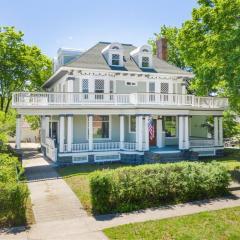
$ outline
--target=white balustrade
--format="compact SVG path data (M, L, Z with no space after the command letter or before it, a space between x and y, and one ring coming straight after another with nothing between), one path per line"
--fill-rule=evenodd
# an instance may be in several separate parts
M199 97L192 95L167 94L161 93L138 93L124 94L102 93L67 93L49 92L41 93L21 92L13 93L13 97L12 102L13 107L31 107L38 106L42 107L56 105L96 105L100 104L121 105L136 105L140 104L147 105L171 105L190 106L208 108L226 108L228 105L228 101L226 98L208 97Z
M134 151L136 150L136 146L137 147L135 142L124 142L124 148L125 150Z
M190 147L209 147L214 146L214 140L212 139L190 139Z
M45 141L46 152L46 156L53 161L56 161L57 159L57 147L56 149L54 139L52 139L48 137L47 137Z
M119 150L120 148L120 142L97 142L99 143L94 143L93 145L93 149L96 151L102 150L106 151L107 150Z

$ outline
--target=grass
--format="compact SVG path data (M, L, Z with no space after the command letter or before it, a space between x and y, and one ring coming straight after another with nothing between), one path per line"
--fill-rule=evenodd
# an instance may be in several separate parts
M104 232L110 239L115 240L125 240L129 239L134 240L144 239L151 240L206 240L210 239L213 240L238 240L240 236L240 207L235 207L222 210L207 212L200 213L181 217L170 218L168 219L131 224L123 225L118 227L105 229Z
M92 210L90 190L89 181L89 174L95 170L108 169L112 169L121 167L127 165L115 163L109 163L111 164L90 165L90 164L86 165L68 166L69 167L58 168L58 172L65 180L78 197L84 208L89 214L93 213ZM232 175L234 181L240 182L240 149L226 149L226 156L219 158L209 158L211 157L201 159L201 161L209 162L210 161L217 161L224 165L229 171Z
M67 183L71 188L79 199L84 208L87 212L89 214L93 213L92 212L92 208L90 191L89 180L89 174L94 171L98 170L107 169L113 169L125 166L124 164L114 163L109 163L111 164L92 165L88 164L58 168L58 173L64 178Z

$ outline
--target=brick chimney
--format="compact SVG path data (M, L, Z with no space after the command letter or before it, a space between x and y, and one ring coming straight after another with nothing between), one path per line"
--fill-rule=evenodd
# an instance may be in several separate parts
M156 54L157 52L157 57L162 60L167 61L167 39L165 38L161 38L156 40L157 51Z

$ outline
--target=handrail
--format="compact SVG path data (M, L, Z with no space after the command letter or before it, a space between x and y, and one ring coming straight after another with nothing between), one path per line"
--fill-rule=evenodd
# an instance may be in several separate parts
M42 107L56 105L95 105L100 104L123 105L168 105L189 106L209 108L223 108L225 109L228 105L228 98L209 97L205 97L190 95L173 94L165 93L133 93L127 94L105 93L95 93L61 92L13 92L12 105L14 107L32 107L37 106Z

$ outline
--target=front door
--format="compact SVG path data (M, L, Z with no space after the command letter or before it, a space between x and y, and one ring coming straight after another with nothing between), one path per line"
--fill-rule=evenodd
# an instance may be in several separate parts
M156 141L157 131L157 120L155 119L153 119L153 131L150 131L150 128L149 131L149 146L156 146L157 140Z

